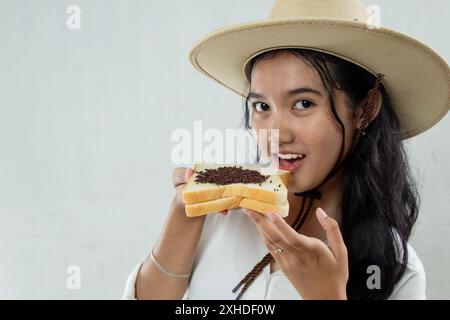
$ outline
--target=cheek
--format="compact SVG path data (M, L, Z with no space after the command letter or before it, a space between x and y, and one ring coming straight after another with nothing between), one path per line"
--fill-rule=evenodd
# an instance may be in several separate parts
M295 185L298 190L305 191L313 188L323 181L335 164L339 156L342 140L342 135L335 125L326 117L319 117L316 121L312 121L298 131L302 133L302 139L307 146L307 150L308 154L301 168L294 173L294 181Z

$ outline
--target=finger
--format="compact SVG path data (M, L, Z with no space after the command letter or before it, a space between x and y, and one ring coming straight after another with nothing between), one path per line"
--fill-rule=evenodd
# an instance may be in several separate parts
M185 179L185 174L186 168L180 167L176 167L172 172L172 178L173 184L175 188L179 185L185 183L186 177Z
M260 235L260 236L264 243L267 249L271 252L277 248L277 245L270 240L264 233L259 226L256 226L257 229Z
M327 236L328 244L336 259L347 259L347 250L344 242L342 236L339 226L336 220L328 216L323 209L319 208L316 211L316 215L321 225L325 231Z
M300 234L287 223L279 214L270 212L272 213L267 213L267 217L277 229L285 238L288 245L296 249L303 250L312 250L314 247L314 243L311 238L304 235Z
M282 255L274 253L275 250L279 248L281 248L284 250L286 250L286 248L276 244L269 238L266 236L264 232L258 224L255 224L255 228L256 227L261 238L265 244L266 247L271 254L274 259L278 262L281 262L282 258L283 258Z
M266 231L264 231L260 224L255 222L255 226L257 229L260 236L269 252L275 261L281 265L279 266L283 266L286 262L289 256L289 252L288 250L289 246L285 242L281 243L275 243L271 238L267 236ZM247 215L251 216L254 214L263 216L264 215L252 210L242 208ZM280 248L286 252L282 254L276 253L275 254L275 250Z
M186 182L188 181L190 177L194 172L195 171L191 168L186 168L185 172L185 176Z
M173 184L175 188L188 182L189 178L193 173L193 169L189 168L182 167L178 167L174 169L172 174Z
M286 264L289 259L289 251L285 248L287 247L281 247L281 246L274 243L268 238L260 231L260 234L264 242L267 249L273 258L281 267ZM276 253L276 250L281 248L283 251L280 253Z
M245 208L242 208L243 212L249 216L257 226L264 235L273 243L278 247L283 247L281 248L286 249L288 245L286 240L284 236L277 229L267 218L264 214Z

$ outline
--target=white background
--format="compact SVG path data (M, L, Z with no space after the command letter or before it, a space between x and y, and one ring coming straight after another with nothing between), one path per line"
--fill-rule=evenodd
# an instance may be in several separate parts
M270 11L272 0L187 1L183 0L46 1L0 0L0 280L0 299L115 299L120 297L126 278L139 259L147 255L158 235L172 197L171 172L175 165L170 161L171 133L176 127L193 130L193 120L203 120L204 128L238 128L243 115L240 97L204 77L189 64L187 57L190 47L204 34L225 25L265 18ZM406 142L412 167L419 182L422 199L419 219L411 242L425 266L428 278L428 298L450 298L450 201L448 196L450 183L449 154L450 116L431 130ZM363 1L381 6L382 25L404 32L426 42L449 61L450 45L448 41L450 2L445 0L424 0L392 1ZM78 4L81 9L81 30L66 29L67 5ZM77 264L81 269L81 290L68 290L66 268Z

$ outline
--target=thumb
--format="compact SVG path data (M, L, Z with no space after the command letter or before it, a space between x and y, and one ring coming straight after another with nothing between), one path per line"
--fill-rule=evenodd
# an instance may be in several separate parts
M336 220L328 216L323 209L319 208L316 211L316 215L321 226L325 230L329 246L334 255L337 259L347 259L347 250L344 242L342 236L339 226Z
M185 173L185 177L186 181L188 180L193 173L195 171L191 168L186 168Z

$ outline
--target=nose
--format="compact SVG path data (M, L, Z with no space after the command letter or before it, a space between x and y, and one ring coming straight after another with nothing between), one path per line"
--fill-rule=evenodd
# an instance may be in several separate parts
M268 142L272 149L277 147L291 145L295 140L295 131L292 125L293 118L292 120L289 116L289 112L275 111L272 115L270 120L268 124L269 133L268 134ZM278 129L278 135L276 130L276 129ZM275 131L271 130L275 128ZM273 152L278 150L270 151Z

